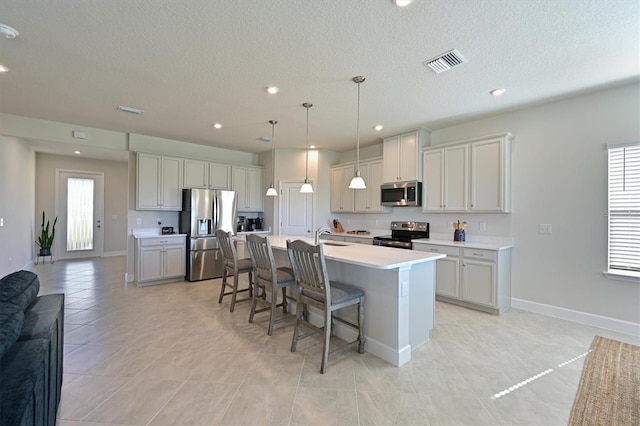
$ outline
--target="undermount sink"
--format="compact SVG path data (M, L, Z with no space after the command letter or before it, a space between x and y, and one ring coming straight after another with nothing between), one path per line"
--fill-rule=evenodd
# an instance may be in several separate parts
M351 244L337 242L331 241L326 241L328 242L322 241L321 243L325 245L332 246L347 246Z

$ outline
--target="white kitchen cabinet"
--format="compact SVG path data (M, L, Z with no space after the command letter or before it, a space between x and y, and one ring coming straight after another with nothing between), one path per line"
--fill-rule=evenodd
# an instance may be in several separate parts
M348 163L335 165L331 167L331 180L330 207L332 212L345 213L349 212L362 213L386 213L391 211L391 207L385 207L380 204L380 187L383 182L382 172L383 164L382 158L374 158L360 162L360 168L361 176L365 181L367 188L362 190L353 190L348 188L352 178L354 177L356 167L354 163Z
M264 208L262 181L263 167L247 166L237 166L233 165L231 169L232 171L232 189L237 192L238 201L237 208L238 212L262 212Z
M402 181L421 181L422 178L421 149L429 143L429 133L423 130L418 130L411 132L386 138L383 141L383 183L390 183Z
M500 314L511 307L511 249L495 250L481 249L433 244L414 243L414 250L426 251L447 254L446 258L437 260L436 269L436 298L440 300L496 314Z
M383 183L383 163L382 158L360 162L361 177L365 180L367 188L363 190L353 190L355 198L355 213L383 213L390 212L392 208L381 205L381 195L380 188Z
M164 236L142 237L136 238L137 245L136 252L136 269L137 285L141 286L166 283L176 281L184 280L186 269L186 243L184 234L175 236Z
M154 154L138 153L137 160L136 205L136 210L157 210L180 211L181 207L182 171L183 163L183 159L179 158Z
M439 147L428 148L423 151L423 212L510 212L510 147L512 136L508 133L490 137L486 137L449 144Z
M189 188L216 189L231 189L231 165L191 159L184 159L184 167L183 188Z
M470 185L470 211L479 212L510 212L510 190L511 172L510 168L511 146L511 135L500 136L470 143Z
M454 211L468 211L468 146L464 144L438 149L428 149L423 152L423 212Z
M354 175L355 168L353 164L347 165L337 165L331 167L330 208L332 212L345 213L355 211L355 199L354 190L348 188L350 182Z

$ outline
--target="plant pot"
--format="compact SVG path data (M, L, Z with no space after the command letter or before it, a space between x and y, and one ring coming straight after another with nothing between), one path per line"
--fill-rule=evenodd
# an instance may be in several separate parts
M39 256L51 256L51 248L41 248L39 251Z

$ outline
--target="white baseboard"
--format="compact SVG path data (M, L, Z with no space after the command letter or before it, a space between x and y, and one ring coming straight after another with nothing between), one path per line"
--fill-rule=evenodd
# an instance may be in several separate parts
M545 315L579 323L633 336L640 337L640 324L631 322L569 309L530 301L513 298L511 300L511 307Z

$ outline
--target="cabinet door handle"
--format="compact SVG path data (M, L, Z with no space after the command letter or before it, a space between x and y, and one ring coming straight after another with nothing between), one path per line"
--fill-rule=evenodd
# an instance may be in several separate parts
M430 251L437 252L439 252L439 249L431 248Z
M484 257L484 255L480 253L473 252L474 257L475 256Z

